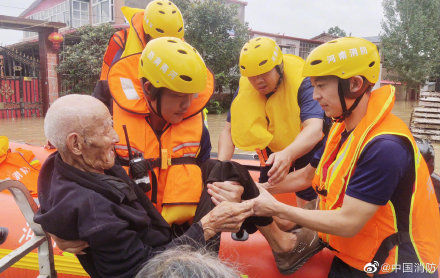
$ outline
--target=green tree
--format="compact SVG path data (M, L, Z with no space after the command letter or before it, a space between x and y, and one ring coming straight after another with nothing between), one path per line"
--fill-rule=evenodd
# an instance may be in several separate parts
M388 78L398 81L406 82L409 88L417 88L422 84L430 77L439 77L440 70L439 66L440 38L439 40L440 28L437 23L440 21L440 2L437 0L422 0L418 1L406 0L384 0L383 3L385 20L381 23L384 31L381 36L382 46L383 66L393 73Z
M212 0L207 0L203 1L197 0L175 0L174 2L182 12L185 22L185 40L197 49L203 57L206 64L214 73L216 78L217 90L222 91L224 87L234 90L238 87L239 72L237 65L241 48L249 38L248 26L240 22L237 16L238 8L234 5L226 4L226 1Z
M61 85L63 89L62 94L81 93L91 94L100 74L103 58L109 39L115 30L109 23L96 26L84 26L78 29L74 35L79 37L79 43L76 39L74 44L70 45L66 45L60 53L60 61L57 70L61 78Z
M332 26L334 27L330 27L327 32L328 33L332 35L334 35L340 37L345 37L347 36L345 31L343 30L338 26Z

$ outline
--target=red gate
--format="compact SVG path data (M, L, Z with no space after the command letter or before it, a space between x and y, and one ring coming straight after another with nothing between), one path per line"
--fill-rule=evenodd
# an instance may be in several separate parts
M39 79L34 77L8 77L0 79L0 118L13 118L30 117L34 116L39 117L42 113L42 105L39 87Z
M42 103L40 90L39 68L39 63L37 59L18 52L5 47L0 46L0 119L10 118L35 117L42 116Z

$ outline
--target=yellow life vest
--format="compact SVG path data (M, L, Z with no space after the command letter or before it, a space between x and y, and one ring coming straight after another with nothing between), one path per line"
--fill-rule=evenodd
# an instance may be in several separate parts
M284 72L282 80L274 94L268 98L256 90L249 81L247 77L241 77L239 84L239 91L231 106L231 134L234 145L243 150L252 151L261 150L267 147L274 152L280 151L289 145L299 133L301 129L300 110L298 103L298 90L304 78L301 74L304 63L304 60L297 56L288 54L283 54L283 68Z
M440 219L436 197L430 175L425 162L422 158L415 141L407 127L400 119L391 113L394 102L394 86L385 86L372 92L368 104L367 113L342 145L339 147L342 133L345 129L345 123L335 123L330 130L326 145L313 181L314 188L319 193L321 210L336 210L342 206L346 190L352 175L356 169L357 161L369 142L379 135L390 134L405 137L411 144L414 157L414 165L415 181L413 187L402 189L401 196L398 202L389 201L386 205L380 207L358 234L350 238L321 233L318 234L323 240L338 251L335 255L352 267L363 271L366 264L374 261L383 253L379 247L383 242L387 242L394 236L405 240L412 245L418 258L418 263L425 266L426 271L434 271L429 265L433 264L437 265L440 259ZM401 264L398 259L399 245L392 246L388 256L385 261L388 265L397 265ZM394 269L384 270L379 267L380 273L391 271Z
M121 58L137 53L142 52L147 43L145 36L145 33L143 29L143 22L144 10L135 8L125 7L124 5L121 10L126 18L130 25L127 38L125 45L125 48L121 56Z

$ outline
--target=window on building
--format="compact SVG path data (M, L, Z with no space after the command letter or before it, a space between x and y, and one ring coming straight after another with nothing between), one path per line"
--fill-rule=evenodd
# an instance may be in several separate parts
M46 10L41 11L30 15L27 18L31 19L47 21L56 22L60 22L65 23L68 25L70 25L69 1L65 1L63 2L58 4ZM24 36L25 38L29 37L33 37L37 35L37 33L33 32L29 32L25 31Z
M305 42L301 41L300 43L299 56L304 59L306 59L309 53L320 44Z
M280 47L283 53L286 54L294 54L295 56L295 51L296 47L295 45L291 45L287 44L289 45L280 45Z
M92 23L94 24L98 24L108 22L113 22L114 20L114 5L113 0L92 0Z
M85 25L90 24L89 17L89 5L88 1L80 0L73 0L72 3L72 27L76 28Z

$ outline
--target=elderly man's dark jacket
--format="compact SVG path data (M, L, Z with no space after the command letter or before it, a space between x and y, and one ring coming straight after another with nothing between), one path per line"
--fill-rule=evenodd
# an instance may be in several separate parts
M66 240L83 240L89 243L90 247L85 249L86 255L78 255L79 261L91 277L133 277L141 265L157 252L176 245L183 244L197 245L205 243L200 223L195 223L181 237L173 238L170 226L166 222L143 193L129 178L122 167L116 165L102 174L84 172L63 162L59 153L54 153L46 161L42 167L38 182L40 208L34 219L38 223L48 232Z

